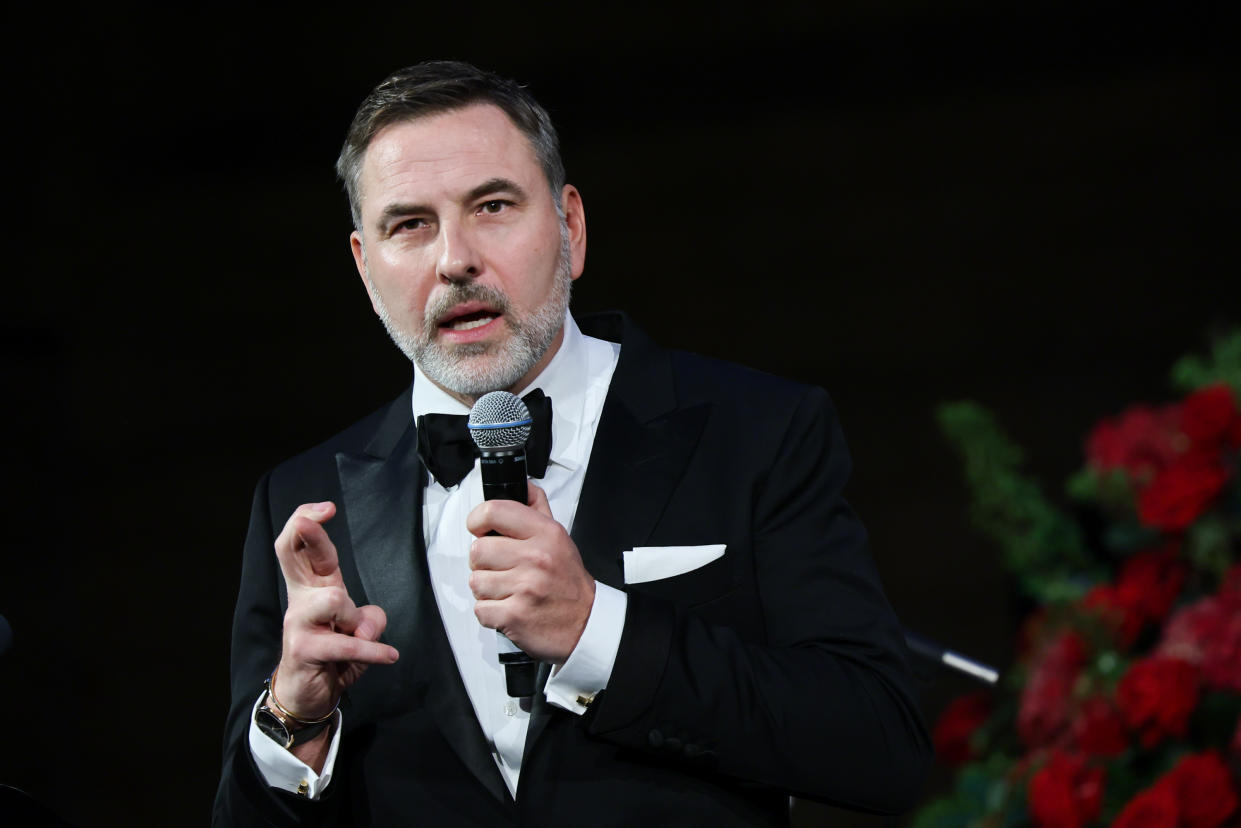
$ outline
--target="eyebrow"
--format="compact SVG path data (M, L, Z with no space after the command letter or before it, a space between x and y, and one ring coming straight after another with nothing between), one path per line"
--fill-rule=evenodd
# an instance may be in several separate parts
M494 177L471 189L465 196L465 202L474 201L485 196L500 193L511 193L516 200L523 201L527 199L527 194L522 187L510 179L499 177ZM386 206L379 216L378 224L381 228L386 226L393 219L414 214L434 212L428 205L405 202L398 202Z
M473 188L466 196L466 201L474 201L484 196L504 192L511 193L517 200L525 200L527 195L523 188L515 182L509 179L501 177L495 177Z
M424 205L406 202L399 202L387 205L376 220L376 226L381 230L387 227L392 220L405 216L431 212L430 208Z

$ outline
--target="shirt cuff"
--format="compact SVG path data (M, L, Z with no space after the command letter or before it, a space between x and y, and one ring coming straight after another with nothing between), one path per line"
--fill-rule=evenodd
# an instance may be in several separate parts
M607 686L619 646L627 609L627 594L621 591L596 581L594 602L584 630L576 646L565 663L553 671L545 686L544 693L548 702L578 715L584 713L590 700Z
M330 783L343 723L343 714L337 709L331 741L322 771L318 773L263 733L254 721L254 715L265 695L261 693L252 710L249 732L249 745L251 753L262 777L269 786L300 795L312 800L317 800Z

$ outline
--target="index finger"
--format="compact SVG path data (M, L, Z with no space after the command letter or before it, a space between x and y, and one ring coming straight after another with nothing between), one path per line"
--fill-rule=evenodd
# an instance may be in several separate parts
M538 486L532 482L528 482L528 505L540 513L550 518L554 518L550 505L545 492Z
M298 507L290 517L275 542L275 549L286 583L290 587L315 587L343 585L336 550L322 525L335 515L335 505L329 501L304 505Z
M490 500L482 503L473 509L467 517L467 531L479 538L493 531L500 535L523 540L535 535L541 515L529 506L514 501L502 500Z

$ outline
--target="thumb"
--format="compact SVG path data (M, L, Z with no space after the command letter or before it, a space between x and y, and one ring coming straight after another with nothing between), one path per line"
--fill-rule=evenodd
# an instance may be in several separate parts
M371 641L377 641L384 631L387 623L386 614L383 609L375 605L366 605L359 608L359 620L353 633L355 637Z

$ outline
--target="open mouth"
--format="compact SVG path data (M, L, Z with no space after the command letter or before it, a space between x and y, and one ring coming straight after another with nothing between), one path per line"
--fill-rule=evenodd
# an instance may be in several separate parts
M462 307L459 311L453 312L439 323L439 328L454 331L469 331L486 325L500 316L499 312L486 308L478 307L472 308Z

